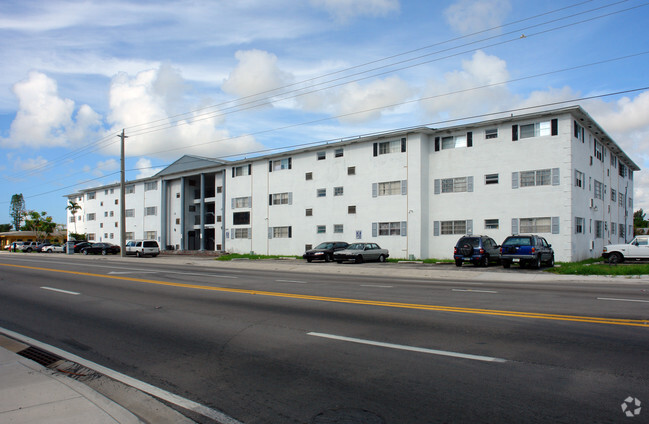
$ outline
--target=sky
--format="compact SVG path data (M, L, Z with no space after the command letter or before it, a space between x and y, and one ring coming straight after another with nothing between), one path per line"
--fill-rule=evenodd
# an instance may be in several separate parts
M44 211L58 223L65 223L67 196L81 189L119 182L119 133L126 131L126 180L151 176L185 154L229 160L383 131L422 125L441 127L517 113L524 108L582 105L642 170L634 175L634 207L649 209L649 1L562 0L535 1L523 0L242 0L234 1L2 0L0 10L0 223L10 223L10 201L13 194L22 193L28 210Z

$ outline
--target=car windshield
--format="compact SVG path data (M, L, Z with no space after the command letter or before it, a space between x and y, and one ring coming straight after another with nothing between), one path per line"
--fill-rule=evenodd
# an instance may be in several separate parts
M459 245L469 244L474 247L479 247L479 238L475 237L465 237L467 238L463 238L458 242L458 246Z
M323 242L325 243L321 243L314 248L316 249L329 249L333 248L333 243Z
M503 242L503 246L513 246L530 245L532 242L531 237L511 237L509 238Z
M349 245L347 249L350 250L364 250L365 246L365 244L363 243L356 243Z

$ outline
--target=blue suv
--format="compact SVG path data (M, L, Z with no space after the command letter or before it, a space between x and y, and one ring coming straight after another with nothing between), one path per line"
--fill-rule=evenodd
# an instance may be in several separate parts
M470 262L477 266L488 266L490 262L499 262L500 258L500 247L491 237L479 235L478 236L468 235L459 239L454 249L454 258L456 266L461 267L464 262Z

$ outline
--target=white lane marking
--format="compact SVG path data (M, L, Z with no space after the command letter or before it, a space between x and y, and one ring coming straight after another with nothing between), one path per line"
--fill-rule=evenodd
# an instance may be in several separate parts
M277 282L295 283L302 284L307 284L309 283L305 281L291 280L274 280Z
M132 387L173 404L177 405L223 424L243 424L235 419L226 415L221 412L177 395L113 370L63 350L7 329L0 327L0 332L8 336L18 340L26 344L38 347L68 360L89 368Z
M505 359L485 356L468 354L424 348L373 341L329 334L313 332L309 332L308 335L318 337L350 342L388 348L424 353L445 356L482 361L503 363L508 361Z
M79 295L82 293L70 291L54 288L43 286L39 288L41 288L42 289L57 292L72 295Z
M452 289L452 291L461 292L469 292L488 293L498 293L497 291L487 290L466 289L465 289Z
M195 276L200 276L218 278L225 278L236 279L239 277L233 276L227 276L215 274L190 273L167 271L144 271L134 270L132 271L112 271L107 274L111 275L128 274L154 274L158 273L173 274L177 274Z
M384 285L368 284L364 284L360 286L363 287L370 287L387 288L393 288L393 286L389 285Z
M644 300L630 299L610 298L597 298L597 300L616 301L635 302L649 303L649 300Z

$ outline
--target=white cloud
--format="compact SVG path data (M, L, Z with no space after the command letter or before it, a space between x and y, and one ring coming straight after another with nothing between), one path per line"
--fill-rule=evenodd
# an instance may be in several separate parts
M336 21L345 22L355 17L363 16L376 17L386 16L391 13L399 13L400 5L398 0L310 0L310 3L315 7L326 10Z
M430 98L421 102L423 109L430 115L437 118L442 117L463 117L481 113L497 111L511 106L512 95L505 84L499 84L508 81L509 75L506 62L498 57L487 54L481 51L476 51L470 60L462 61L462 69L446 73L442 80L430 80L424 90L424 98ZM474 88L497 84L491 87L476 89Z
M75 117L73 117L75 105L73 100L59 98L56 81L42 73L33 71L26 80L16 83L12 89L19 102L19 108L11 125L9 137L0 139L0 146L11 148L19 148L23 147L34 148L58 146L69 146L86 138L100 123L99 116L87 105L81 106Z
M154 175L162 170L164 168L157 168L153 167L150 159L144 158L140 158L137 162L135 168L139 171L136 177L137 179L149 177Z
M14 169L22 171L28 171L39 170L43 168L48 164L48 160L41 156L37 156L39 157L26 159L24 161L21 157L16 157L13 161L14 165Z
M482 30L500 26L501 25L511 9L510 0L459 0L451 5L444 11L444 15L452 29L462 34L470 34Z
M235 57L239 62L237 66L223 83L221 88L224 92L241 97L253 96L262 93L257 98L263 99L274 93L265 93L292 83L292 79L291 75L281 70L277 64L277 57L270 53L259 50L249 50L247 51L237 51Z
M377 119L390 110L394 109L394 105L398 104L404 101L412 95L413 91L406 82L395 76L380 80L376 80L364 86L360 84L356 83L347 84L336 94L334 115L340 116L339 120L342 122L357 123ZM367 111L362 113L355 113L359 111Z

